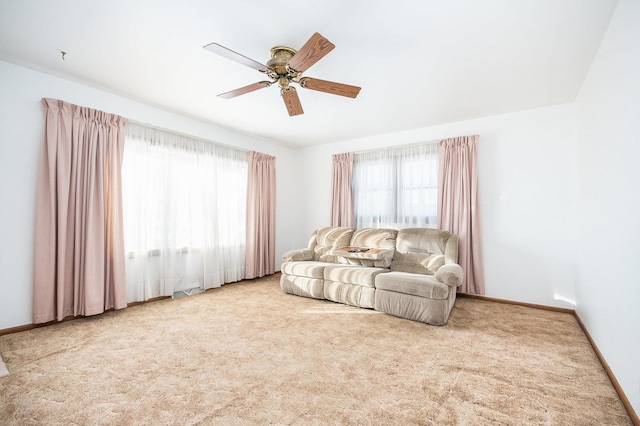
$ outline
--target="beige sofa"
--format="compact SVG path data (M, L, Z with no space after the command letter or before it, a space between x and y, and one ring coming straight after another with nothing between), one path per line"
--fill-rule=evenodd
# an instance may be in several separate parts
M435 325L442 325L446 323L456 298L456 288L462 283L463 271L457 263L458 242L457 236L437 229L413 228L399 230L366 228L358 229L343 227L323 227L316 230L311 237L307 248L286 252L283 256L280 285L284 292L295 295L319 299L325 299L358 307L374 309L391 315Z

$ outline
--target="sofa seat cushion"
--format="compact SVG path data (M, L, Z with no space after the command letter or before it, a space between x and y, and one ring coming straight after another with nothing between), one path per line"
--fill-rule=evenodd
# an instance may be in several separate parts
M336 265L330 264L324 270L324 280L347 284L358 285L360 286L374 288L374 284L376 277L380 274L388 273L390 269L382 268L357 266L353 265Z
M434 276L393 271L386 274L382 274L376 277L375 284L376 289L380 289L431 299L443 300L449 298L449 292L451 288L447 285L436 280Z
M332 265L331 263L315 261L293 261L291 262L283 262L281 266L281 272L285 274L312 278L323 279L324 275L324 271L327 266Z

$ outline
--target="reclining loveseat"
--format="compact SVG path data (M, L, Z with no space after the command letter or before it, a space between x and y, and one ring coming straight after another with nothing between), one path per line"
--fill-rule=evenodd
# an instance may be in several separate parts
M393 229L333 227L318 228L311 237L307 248L289 251L283 254L280 285L285 293L306 297L328 300L362 308L372 309L399 317L435 325L444 325L448 319L456 299L456 289L462 283L463 269L457 264L458 246L458 236L437 229L421 228Z

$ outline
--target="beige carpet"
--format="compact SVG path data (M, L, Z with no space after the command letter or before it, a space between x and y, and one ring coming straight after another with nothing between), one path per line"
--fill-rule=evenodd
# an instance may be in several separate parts
M0 352L11 374L0 379L0 425L263 425L272 424L295 425L355 424L360 425L627 425L632 423L575 319L572 315L469 299L459 299L446 327L431 326L374 312L281 293L276 276L227 286L194 296L150 303L98 316L0 337Z
M0 355L0 377L3 377L9 374L5 364L3 361L2 357Z

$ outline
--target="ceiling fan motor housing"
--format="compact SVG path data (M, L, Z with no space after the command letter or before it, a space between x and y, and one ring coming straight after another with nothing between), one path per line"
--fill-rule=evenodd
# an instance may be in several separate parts
M270 49L270 53L271 59L266 63L267 67L274 71L278 76L286 76L288 73L287 64L289 61L297 52L295 49L289 47L283 46L277 46Z

